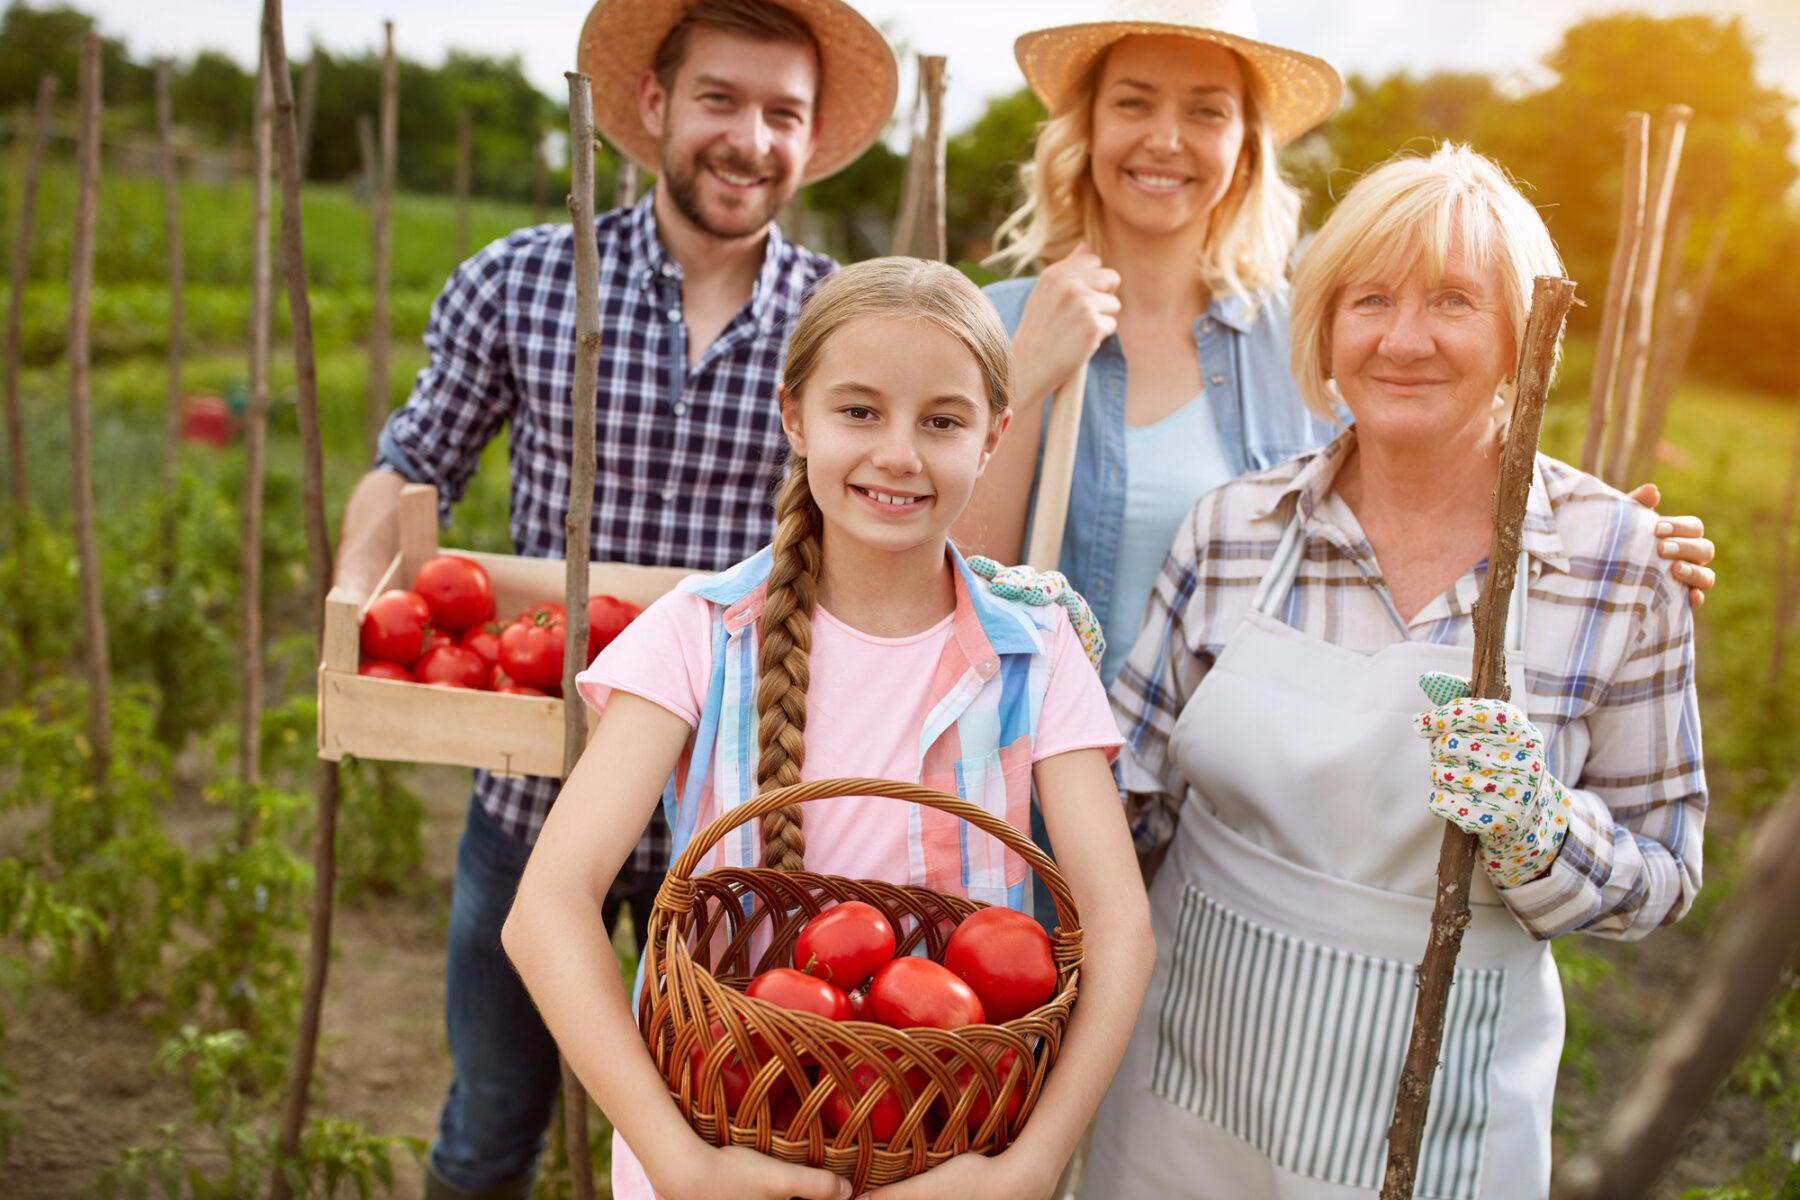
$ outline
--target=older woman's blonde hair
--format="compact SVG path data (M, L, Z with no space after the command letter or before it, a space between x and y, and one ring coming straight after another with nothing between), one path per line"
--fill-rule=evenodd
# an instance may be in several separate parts
M1089 168L1095 89L1109 55L1102 52L1078 85L1068 88L1052 114L1039 127L1032 162L1021 169L1022 204L1001 224L996 238L1000 248L984 265L1016 275L1062 260L1083 241L1104 260L1107 254L1101 230L1100 203ZM1252 307L1282 282L1297 236L1302 201L1298 190L1280 174L1275 141L1261 113L1265 105L1261 75L1239 59L1245 84L1245 139L1232 184L1213 211L1211 232L1195 266L1199 276L1214 293L1234 293Z
M1352 187L1305 250L1292 280L1291 369L1307 408L1325 419L1342 421L1341 403L1330 378L1331 316L1343 288L1352 281L1401 280L1422 260L1432 285L1441 279L1452 247L1460 247L1468 262L1497 267L1515 360L1524 335L1534 275L1560 276L1564 271L1549 232L1539 214L1496 163L1463 145L1446 143L1428 157L1399 156L1369 171ZM1510 377L1500 391L1503 417L1510 415L1513 395Z

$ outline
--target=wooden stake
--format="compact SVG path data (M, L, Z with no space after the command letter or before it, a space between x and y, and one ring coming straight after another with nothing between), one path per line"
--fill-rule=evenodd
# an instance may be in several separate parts
M323 496L323 470L310 306L306 290L300 200L301 183L293 95L285 51L280 0L264 0L262 36L274 106L274 134L282 186L281 237L296 376L296 415L302 441L303 495L317 630L322 639L324 603L331 586L333 564ZM310 924L308 970L296 1047L291 1066L270 1187L271 1200L286 1200L292 1193L283 1167L298 1155L319 1031L330 953L339 777L335 761L320 759L318 813L315 826L313 911Z
M454 178L455 200L455 239L457 262L463 262L469 257L469 213L472 143L471 114L465 107L458 115L457 159Z
M1474 614L1474 656L1470 693L1477 698L1509 699L1505 668L1505 623L1515 579L1524 516L1556 347L1576 285L1565 279L1540 275L1534 282L1532 301L1516 373L1517 394L1495 490L1494 528L1486 577ZM1388 1153L1380 1200L1412 1200L1419 1154L1442 1037L1454 967L1469 917L1468 896L1477 847L1477 838L1446 821L1429 940L1418 972L1419 992L1388 1138Z
M576 674L587 666L587 604L595 462L595 410L601 349L599 256L594 234L594 129L590 78L569 71L572 187L567 203L573 227L577 346L571 399L573 440L569 502L565 520L565 595L567 618L564 671L564 779L573 769L588 738L585 705L575 684ZM587 1096L566 1058L562 1059L564 1131L574 1192L578 1200L594 1200L594 1181L587 1134Z
M98 795L106 796L110 754L110 683L107 636L102 603L91 477L89 309L95 256L95 228L99 198L100 154L100 121L102 100L101 43L97 34L83 34L80 56L79 96L80 126L77 159L79 181L74 233L70 254L70 301L67 338L74 530L76 538L89 700L89 727L91 778Z
M639 195L639 170L635 162L621 150L615 148L618 164L615 185L614 208L626 208L635 204Z
M946 82L946 59L941 56L918 55L918 87L913 118L914 134L909 157L901 210L898 215L890 252L894 254L910 254L942 261L947 255L944 188L945 140L942 111Z
M1732 899L1686 996L1668 1010L1672 1014L1649 1048L1630 1086L1587 1152L1566 1163L1551 1193L1558 1200L1626 1200L1647 1195L1682 1144L1682 1137L1738 1059L1800 951L1800 857L1792 852L1800 842L1800 784L1795 784L1779 807L1762 820Z
M1639 428L1635 441L1635 454L1626 478L1640 480L1650 479L1656 447L1660 439L1674 392L1685 370L1692 346L1724 249L1726 229L1724 220L1716 220L1702 265L1692 278L1684 279L1667 304L1663 320L1664 330L1658 339Z
M251 234L251 320L249 366L250 385L244 432L245 463L241 529L241 600L240 779L248 786L260 781L260 717L262 709L262 520L263 508L273 280L269 234L271 203L273 122L269 73L266 49L259 64L253 126L254 159Z
M28 283L30 252L38 185L58 84L56 76L47 72L40 78L30 148L22 176L18 217L11 264L4 370L6 417L8 431L10 496L13 525L13 545L18 558L18 586L22 594L28 583L28 556L24 551L29 532L29 500L22 396L20 392L21 341L23 300ZM21 622L20 635L27 665L32 663L35 632L28 624L29 607L20 599L13 608Z
M1625 131L1625 161L1622 179L1619 225L1608 281L1594 372L1590 387L1590 408L1581 457L1582 470L1598 475L1602 446L1615 379L1615 368L1623 341L1625 312L1631 295L1639 244L1643 237L1645 184L1649 123L1648 113L1627 113Z
M319 50L315 43L309 53L309 57L301 78L299 102L299 172L303 182L307 177L310 160L319 73Z
M1658 133L1646 233L1640 244L1624 338L1623 358L1613 403L1603 478L1616 486L1625 484L1625 472L1632 455L1655 318L1654 308L1672 197L1682 151L1686 125L1694 111L1686 105L1673 104L1666 107Z
M365 441L368 454L373 457L391 405L390 355L391 321L389 304L391 280L391 209L397 158L397 61L394 48L392 21L384 22L385 38L380 109L379 172L374 181L372 220L374 290L371 316L368 385L365 409Z
M173 143L169 60L163 59L155 63L155 106L161 153L161 177L164 206L164 220L168 257L169 291L168 377L166 390L163 468L164 495L172 494L175 487L180 448L184 322L184 268L176 158Z
M1795 538L1800 520L1796 514L1796 501L1800 488L1800 421L1797 420L1789 472L1776 522L1775 594L1772 615L1772 644L1765 675L1765 686L1772 691L1780 684L1784 667L1786 631L1791 623L1797 589L1795 585Z
M1081 415L1084 404L1087 361L1083 363L1050 401L1042 464L1039 474L1026 563L1039 571L1057 570L1066 522Z

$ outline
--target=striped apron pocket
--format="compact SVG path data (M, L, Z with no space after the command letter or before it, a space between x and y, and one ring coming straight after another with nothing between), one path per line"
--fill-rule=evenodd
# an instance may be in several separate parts
M1379 1188L1385 1163L1385 1141L1416 998L1414 965L1313 943L1255 924L1187 884L1173 941L1169 984L1161 1005L1151 1083L1154 1093L1248 1142L1284 1169L1302 1176L1360 1189ZM1481 1180L1483 1140L1489 1111L1489 1074L1506 987L1504 967L1456 970L1438 1072L1435 1077L1415 1195L1433 1200L1474 1200Z

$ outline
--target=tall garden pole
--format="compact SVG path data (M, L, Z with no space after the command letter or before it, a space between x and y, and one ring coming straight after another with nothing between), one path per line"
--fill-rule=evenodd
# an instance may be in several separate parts
M599 299L600 267L594 228L594 127L590 78L569 71L572 187L567 203L574 230L577 349L571 400L573 437L569 501L565 522L566 602L567 621L564 670L564 779L571 773L587 739L586 708L575 685L576 674L585 667L588 632L587 603L595 461L595 409L601 347ZM593 1200L594 1186L587 1134L587 1095L565 1057L562 1061L564 1134L576 1200Z
M1685 370L1692 346L1724 250L1726 231L1724 220L1717 220L1702 265L1694 276L1684 280L1670 299L1649 378L1635 446L1636 452L1626 479L1647 479L1650 475L1655 447L1660 439L1675 390Z
M101 41L90 32L82 36L78 89L80 120L77 162L79 180L74 232L70 255L70 302L67 338L74 530L76 539L89 697L89 732L92 778L98 796L106 797L110 754L110 698L108 648L101 593L91 480L89 310L95 255L95 230L99 193L100 155L100 120L102 100Z
M368 452L373 455L391 403L389 359L391 328L389 301L391 277L391 208L397 158L397 63L394 50L393 21L384 22L386 44L383 62L379 126L379 171L375 179L372 212L374 290L370 332L369 378L365 409L365 439Z
M1655 317L1654 307L1674 186L1682 153L1686 125L1694 111L1686 105L1673 104L1666 106L1658 133L1652 173L1654 179L1647 204L1647 229L1639 250L1628 312L1622 360L1613 403L1603 478L1616 486L1624 484L1625 471L1630 464L1649 357Z
M1469 689L1475 698L1509 699L1505 670L1505 622L1515 581L1524 517L1556 346L1575 290L1573 281L1540 275L1534 281L1532 301L1516 373L1517 395L1495 486L1494 523L1487 576L1474 611L1474 660ZM1455 962L1469 918L1468 896L1478 844L1475 836L1446 821L1439 863L1430 937L1417 973L1419 989L1408 1047L1399 1080L1380 1200L1412 1200L1433 1077L1437 1068Z
M241 603L240 778L248 786L260 781L260 726L263 686L261 579L265 460L273 280L269 234L270 227L273 122L268 55L264 50L257 79L253 132L254 154L251 230L251 317L249 367L249 400L245 418L245 461L241 532Z
M621 150L615 147L618 163L615 181L614 208L629 207L635 203L639 194L639 171L637 165Z
M1624 317L1633 288L1638 248L1643 235L1649 117L1647 113L1627 113L1625 132L1625 160L1622 180L1619 225L1608 281L1593 377L1591 381L1589 415L1581 456L1582 470L1597 475L1600 471L1601 452L1615 380L1615 369L1625 335Z
M155 64L155 106L161 153L161 173L169 279L168 379L166 388L163 469L163 485L165 493L173 492L178 467L181 418L184 321L184 268L176 158L173 142L169 60L161 59Z
M465 108L458 113L457 159L454 178L455 196L455 243L458 263L465 261L469 255L469 215L472 144L471 113Z
M325 599L331 586L333 565L323 497L323 471L310 307L306 289L300 202L300 178L293 91L285 52L281 0L264 0L262 37L274 108L274 135L282 187L281 240L296 372L296 415L302 441L304 513L314 593L315 628L322 641ZM298 1154L316 1049L330 952L339 779L336 762L321 759L315 839L313 908L310 927L308 968L298 1037L279 1130L277 1160L271 1173L270 1200L287 1200L292 1191L283 1168Z
M947 256L944 183L946 147L942 112L946 81L946 59L941 56L918 55L918 88L913 119L914 129L901 208L890 250L895 254L909 254L941 261Z
M20 590L25 589L28 557L23 551L29 531L29 501L22 397L19 386L23 297L28 283L30 250L38 184L58 82L55 75L47 72L40 79L29 153L22 176L19 211L11 264L4 367L6 417L8 432L10 495L13 523L13 544L18 560ZM20 634L25 644L27 664L32 662L33 629L21 625ZM27 620L29 608L21 602L14 607L21 623Z
M299 173L303 182L307 176L313 134L319 71L319 50L315 43L310 52L307 64L303 70L300 86L298 119L299 157Z

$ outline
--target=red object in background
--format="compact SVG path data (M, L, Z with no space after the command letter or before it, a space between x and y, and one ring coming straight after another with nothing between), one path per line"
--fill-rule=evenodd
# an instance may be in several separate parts
M184 397L182 404L182 440L224 448L231 446L235 439L235 427L226 401L214 393L195 393Z

